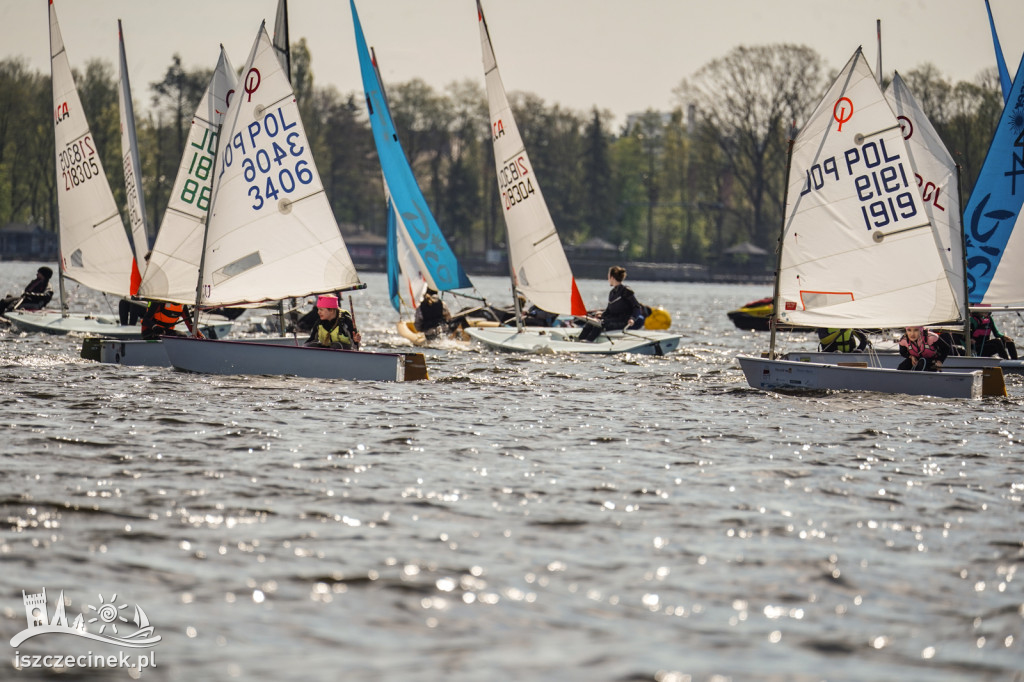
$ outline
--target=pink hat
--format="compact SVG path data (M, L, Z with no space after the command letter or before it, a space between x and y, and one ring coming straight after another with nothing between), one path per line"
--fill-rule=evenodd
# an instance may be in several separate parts
M329 295L322 295L318 297L316 307L327 309L338 309L339 306L337 297Z

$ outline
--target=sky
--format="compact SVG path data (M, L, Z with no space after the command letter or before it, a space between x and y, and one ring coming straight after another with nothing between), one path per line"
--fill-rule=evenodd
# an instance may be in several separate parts
M984 0L701 0L482 0L505 89L537 93L545 102L584 112L609 109L621 125L627 115L649 109L667 111L679 105L672 91L701 67L740 45L795 44L813 47L833 70L841 68L860 45L873 69L877 59L876 19L882 21L883 72L908 71L928 62L953 81L974 80L979 72L996 64ZM177 52L187 68L213 68L222 42L237 69L244 63L263 18L271 34L278 0L54 0L72 68L81 68L94 57L117 63L117 18L123 21L133 97L144 112L150 103L149 83L160 80ZM385 85L419 78L440 91L452 82L473 79L483 88L480 42L474 0L356 0L367 42L375 48ZM316 85L333 85L343 93L362 90L349 5L345 0L289 0L291 41L306 37L311 52ZM33 70L49 71L48 20L45 0L0 0L0 56L23 56ZM1024 0L989 0L1012 78L1024 49Z

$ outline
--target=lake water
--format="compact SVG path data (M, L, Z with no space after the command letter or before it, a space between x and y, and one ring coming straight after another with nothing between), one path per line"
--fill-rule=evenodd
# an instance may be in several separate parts
M770 293L765 287L632 281L641 300L667 308L683 343L671 356L560 357L498 354L473 345L428 350L429 382L383 384L272 377L220 377L96 364L79 358L80 339L0 332L0 515L0 634L6 642L27 626L22 594L46 590L51 609L63 589L68 617L97 618L103 600L143 607L160 640L142 680L583 680L683 682L701 680L1024 680L1024 545L1024 381L1008 376L1009 398L972 401L848 394L789 396L749 389L733 358L737 352L767 350L768 336L734 329L724 311ZM352 296L366 348L400 346L383 275L368 274L369 289ZM21 643L20 654L118 651L113 646L52 633ZM0 294L20 291L38 264L2 263ZM140 671L70 669L60 679L128 680ZM73 308L107 311L112 303L72 282ZM508 282L478 277L479 290L497 303L508 300ZM604 281L580 281L585 302L598 308L607 295ZM11 648L0 679L45 679L53 672L13 669ZM781 336L783 347L810 348L812 339ZM1022 331L1016 316L999 321L1011 335Z

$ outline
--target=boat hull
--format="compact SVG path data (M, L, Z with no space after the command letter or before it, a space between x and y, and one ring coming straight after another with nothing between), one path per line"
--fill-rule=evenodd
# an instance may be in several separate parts
M115 339L97 337L88 337L83 340L81 354L82 358L108 364L118 364L126 366L172 367L161 339L149 340ZM262 344L281 345L300 345L291 335L281 337L262 337L254 341Z
M982 397L1007 396L1000 358L984 357L950 356L943 362L943 372L969 372L980 370L983 375ZM782 359L795 361L834 365L839 364L864 363L869 367L879 367L887 369L896 369L903 360L902 356L894 352L852 353L844 353L811 351L813 352L790 352L783 355Z
M541 328L527 327L520 330L514 327L495 327L491 328L471 327L465 330L470 337L490 347L509 352L606 354L629 353L663 355L677 349L680 340L680 336L667 333L639 330L605 332L594 342L576 342L581 328Z
M121 326L116 315L70 313L66 318L58 311L14 311L6 313L5 317L17 328L26 332L59 335L73 334L102 336L119 339L141 339L141 328L137 325ZM223 323L205 324L200 327L205 335L215 338L223 338L232 332L234 322L224 322Z
M903 359L898 353L886 352L864 353L842 353L811 351L797 351L784 354L781 359L822 364L833 364L855 362L866 363L870 367L880 367L888 369L896 369ZM970 371L993 367L1000 367L1000 359L987 357L949 356L943 363L943 371Z
M216 341L203 339L164 337L163 344L171 365L180 370L199 373L227 375L289 375L310 378L380 381L401 381L427 378L423 354L379 353L339 350L247 341Z
M740 355L737 359L750 386L766 390L809 391L831 390L866 391L893 394L920 395L949 398L978 398L982 396L982 372L978 370L967 372L913 372L873 367L835 365L787 360L776 360Z

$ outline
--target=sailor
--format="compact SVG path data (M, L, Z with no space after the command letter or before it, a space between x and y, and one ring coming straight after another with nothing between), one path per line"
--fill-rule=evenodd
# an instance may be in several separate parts
M847 353L864 351L869 345L867 337L860 330L833 328L816 328L819 339L819 350L823 352L836 352Z
M177 322L183 319L190 333L194 331L192 319L184 305L160 301L151 301L142 317L140 322L142 338L146 340L158 339L162 336L185 336L186 334L175 329ZM202 337L202 333L197 336Z
M973 311L971 315L971 329L973 349L976 355L982 357L997 355L1003 359L1017 359L1017 353L1013 339L1002 334L997 328L991 315L981 311Z
M901 370L926 371L940 371L943 363L949 354L949 347L935 332L927 331L921 326L910 326L905 328L905 334L899 339L899 353L905 358L897 368Z
M643 326L644 308L637 300L632 290L623 284L627 274L626 269L619 266L612 266L608 272L608 283L611 289L609 293L609 303L603 311L597 312L593 316L599 318L600 324L589 320L579 335L577 340L589 342L594 341L602 331L608 331L633 328Z
M309 337L304 345L308 347L315 347L350 350L358 347L362 337L355 328L354 322L350 313L339 308L339 302L337 297L332 295L320 295L317 300L316 306L319 319L313 327Z
M452 317L446 305L440 298L437 291L431 288L427 288L416 310L414 321L417 329L429 338L434 338L440 335L448 333L449 329L448 324Z
M52 298L53 293L49 286L49 282L53 274L52 269L46 266L42 266L37 271L35 278L27 284L21 296L8 296L0 301L0 314L15 310L39 310L45 307Z

